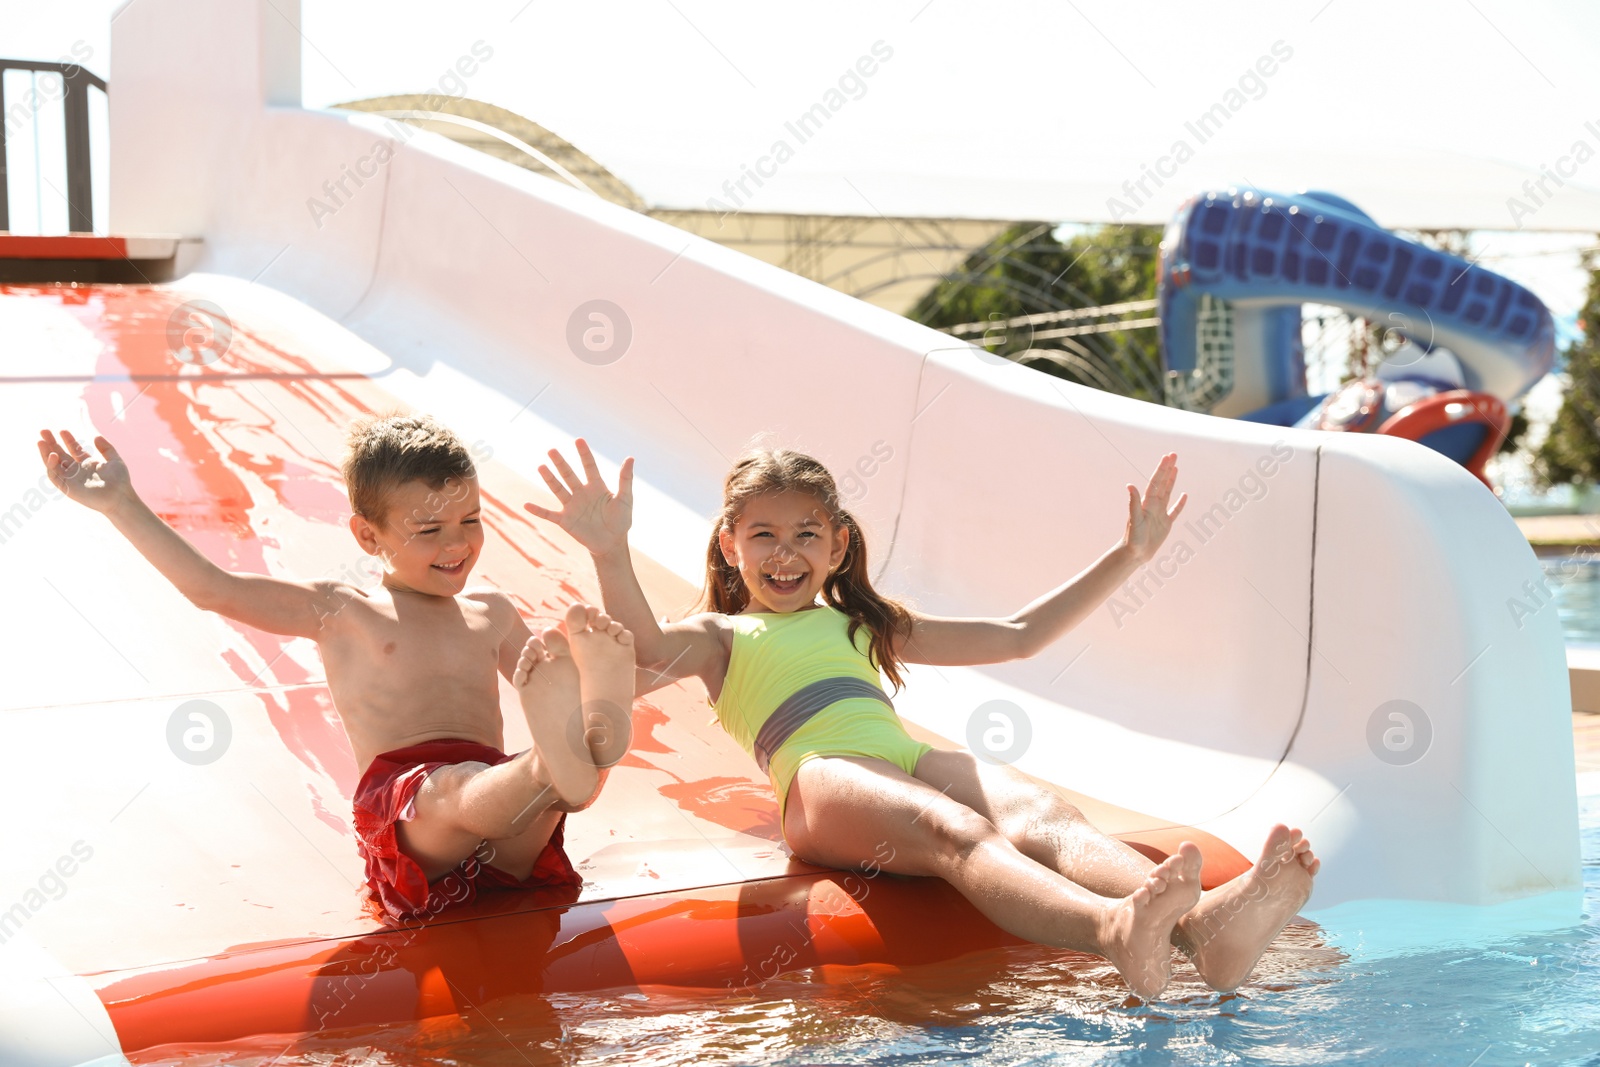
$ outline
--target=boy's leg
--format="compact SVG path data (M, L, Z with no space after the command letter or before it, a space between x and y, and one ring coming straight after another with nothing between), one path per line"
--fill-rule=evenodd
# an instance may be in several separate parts
M554 795L547 783L542 783L532 749L507 762L492 766L475 761L440 767L431 774L415 796L415 818L395 824L400 846L422 869L429 882L443 876L474 855L520 880L527 877L552 835L563 812L553 809Z
M791 784L785 815L784 834L798 856L823 865L852 868L875 865L896 873L944 877L993 922L1016 936L1057 947L1092 952L1109 958L1140 997L1153 998L1166 986L1171 967L1170 927L1199 898L1199 852L1192 844L1154 869L1124 900L1097 895L1020 853L987 818L883 760L823 756L804 763Z
M530 641L523 658L531 670L526 685L519 686L519 697L536 740L536 749L548 763L558 758L608 768L623 757L630 732L626 729L635 687L633 634L594 605L574 604L567 609L563 632L552 627ZM565 809L550 808L558 799L550 788L536 797L533 806L513 820L514 827L526 821L530 826L513 837L486 839L482 860L521 881L530 874ZM607 772L598 770L596 792ZM540 643L549 657L541 662Z
M1154 865L1136 850L1098 830L1074 805L1014 769L985 763L969 753L937 750L925 754L916 769L917 777L989 819L1021 852L1096 893L1112 897L1125 896L1137 889ZM1312 879L1321 864L1300 832L1281 825L1271 830L1261 856L1251 871L1203 895L1198 905L1175 925L1171 941L1190 957L1204 980L1218 989L1233 989L1245 979L1266 948L1309 897Z
M536 746L495 767L474 761L437 768L416 794L416 818L398 825L400 843L432 881L482 849L487 863L520 880L529 874L561 818L549 770L556 761L595 772L581 717L584 707L618 705L624 714L632 702L635 666L631 632L592 606L576 604L569 607L562 629L548 628L527 641L514 682Z
M404 852L419 864L429 882L439 878L475 855L490 856L486 861L518 879L526 877L551 836L562 813L552 807L556 799L547 782L542 782L532 749L507 762L493 766L476 761L443 766L432 772L416 794L414 818L396 824L398 840Z
M525 646L516 679L524 683L516 688L526 715L539 722L535 746L500 765L466 762L440 767L430 774L416 794L414 818L397 824L398 839L405 852L420 865L429 881L444 875L491 843L493 865L518 878L527 876L554 830L561 813L553 808L559 800L537 746L538 737L553 732L564 739L561 722L578 714L581 701L579 672L564 634L551 627L531 637ZM546 726L554 720L555 732Z
M631 712L636 686L634 636L621 622L592 605L577 604L569 608L566 624L571 646L571 653L579 668L582 707L581 722L584 757L601 770L600 778L625 755L632 736Z

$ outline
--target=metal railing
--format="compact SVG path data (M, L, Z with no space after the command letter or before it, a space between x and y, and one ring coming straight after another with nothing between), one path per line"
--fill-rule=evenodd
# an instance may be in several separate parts
M1158 345L1153 332L1160 320L1152 314L1159 302L1153 298L1092 307L1069 308L953 325L940 329L1014 361L1111 392L1162 403L1165 396Z
M94 232L89 116L89 90L91 86L108 93L107 82L76 64L61 62L0 59L0 113L9 123L10 115L4 92L4 73L9 70L56 73L62 77L67 181L68 224L70 232ZM0 136L0 231L9 231L9 176L5 138Z
M947 328L947 332L959 337L988 333L997 329L1004 333L1024 327L1032 328L1031 337L1034 341L1087 334L1115 332L1159 325L1159 319L1155 317L1131 319L1124 317L1133 313L1156 310L1158 300L1149 299L1087 308L1074 308L1024 315L1002 320L958 324ZM1083 324L1040 330L1038 326L1051 326L1062 322L1075 322Z

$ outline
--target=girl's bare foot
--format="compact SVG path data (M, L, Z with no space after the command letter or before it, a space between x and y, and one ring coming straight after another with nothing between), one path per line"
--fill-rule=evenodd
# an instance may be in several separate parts
M1201 897L1200 874L1202 859L1198 846L1184 841L1177 852L1158 865L1147 875L1145 883L1128 897L1118 901L1108 917L1102 939L1105 955L1117 968L1137 996L1153 1001L1165 988L1170 978L1172 957L1170 937L1177 920L1194 907Z
M617 621L593 605L573 604L568 610L564 624L579 671L583 711L583 738L597 767L611 767L623 757L631 740L631 710L635 689L635 655L633 633Z
M1224 992L1234 990L1247 978L1266 949L1309 898L1319 862L1300 830L1277 824L1270 831L1259 861L1245 874L1206 894L1199 905L1178 924L1178 941L1188 952L1202 979L1213 988Z
M592 791L592 769L585 773L569 739L581 702L580 668L573 655L567 636L554 626L530 637L524 646L511 681L516 690L539 757L533 764L541 787L550 786L566 803L581 803Z

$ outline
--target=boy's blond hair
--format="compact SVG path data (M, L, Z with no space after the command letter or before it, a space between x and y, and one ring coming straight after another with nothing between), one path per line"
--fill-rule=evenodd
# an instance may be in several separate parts
M427 414L394 412L361 416L352 423L347 434L347 453L342 469L353 512L380 529L386 529L390 497L397 488L412 480L420 480L432 490L441 491L451 479L463 480L476 477L475 465L466 446L454 432Z

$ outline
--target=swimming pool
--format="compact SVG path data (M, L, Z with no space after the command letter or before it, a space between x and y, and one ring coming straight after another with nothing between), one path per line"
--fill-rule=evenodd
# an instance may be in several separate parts
M136 1058L135 1063L301 1067L336 1065L526 1067L530 1064L934 1064L1205 1064L1600 1065L1600 794L1580 799L1585 913L1583 925L1549 933L1482 939L1468 945L1399 954L1332 948L1311 924L1291 926L1245 987L1231 995L1213 993L1180 964L1167 1002L1130 1006L1125 987L1109 966L1036 948L995 950L926 969L831 968L786 976L751 990L695 993L641 992L508 998L448 1026L395 1027L241 1046ZM1362 929L1328 929L1329 938L1349 947L1365 943Z
M1583 550L1568 555L1541 557L1540 563L1553 596L1553 603L1559 613L1565 638L1568 643L1600 643L1600 551Z

